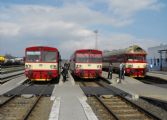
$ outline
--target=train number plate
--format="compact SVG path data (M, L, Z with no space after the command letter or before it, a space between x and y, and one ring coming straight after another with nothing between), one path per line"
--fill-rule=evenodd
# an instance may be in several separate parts
M39 63L39 67L42 67L44 65L40 64Z

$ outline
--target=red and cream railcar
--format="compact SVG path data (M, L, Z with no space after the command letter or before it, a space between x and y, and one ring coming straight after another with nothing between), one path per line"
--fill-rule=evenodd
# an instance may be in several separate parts
M70 62L70 68L73 74L78 77L80 78L89 79L97 78L101 76L102 72L102 51L90 49L84 49L82 50L76 50L72 56L71 55Z
M49 81L58 77L59 75L59 68L60 62L59 64L60 56L58 49L56 48L44 46L33 46L35 47L30 47L26 48L25 53L25 73L26 77L32 81Z
M109 63L112 63L115 71L119 71L119 67L120 63L124 63L125 67L125 74L129 76L136 77L144 77L146 73L146 68L147 64L146 59L146 54L147 54L145 50L144 50L140 47L136 45L132 45L134 46L131 46L127 48L118 50L108 51L104 52L103 55L103 69L107 69L109 65Z

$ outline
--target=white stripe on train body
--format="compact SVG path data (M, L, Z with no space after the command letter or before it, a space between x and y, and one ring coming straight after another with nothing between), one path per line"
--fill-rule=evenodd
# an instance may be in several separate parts
M25 65L25 69L34 70L57 70L58 68L58 64L56 63L28 63L28 61Z

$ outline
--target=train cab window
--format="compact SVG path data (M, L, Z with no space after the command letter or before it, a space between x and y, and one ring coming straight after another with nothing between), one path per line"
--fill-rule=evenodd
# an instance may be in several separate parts
M56 56L57 56L56 52L52 51L54 52L50 51L43 51L42 54L42 62L56 62Z
M90 62L96 63L101 62L102 62L102 55L100 54L90 54Z
M145 56L137 55L129 55L128 57L128 61L145 61Z
M76 57L76 62L87 62L85 63L89 62L89 55L87 54L77 54Z
M40 51L27 51L26 54L26 61L31 62L39 62L40 61L41 53Z
M128 61L133 61L133 56L128 55L127 58Z

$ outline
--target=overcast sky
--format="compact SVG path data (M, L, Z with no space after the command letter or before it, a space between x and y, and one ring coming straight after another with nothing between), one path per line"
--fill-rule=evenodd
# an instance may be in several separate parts
M95 35L94 30L98 30L98 49L104 50L108 50L125 48L133 44L137 44L147 50L147 48L162 44L167 44L167 0L0 0L0 54L10 53L15 56L24 56L24 51L26 47L38 45L44 45L48 46L57 47L60 51L62 58L69 58L73 51L77 49L90 48L95 48Z

